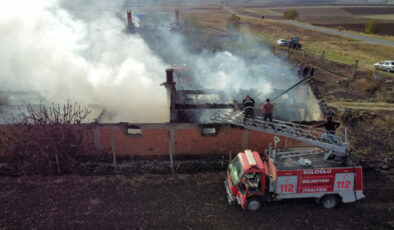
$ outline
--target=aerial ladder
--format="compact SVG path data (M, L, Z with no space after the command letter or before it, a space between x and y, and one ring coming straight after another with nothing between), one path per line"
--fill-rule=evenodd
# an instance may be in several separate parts
M349 152L348 150L349 144L347 136L346 129L344 134L339 135L333 134L328 134L325 129L315 128L309 126L296 123L278 120L268 121L264 121L263 117L257 116L254 119L250 118L244 118L243 112L238 113L230 112L216 112L211 115L210 118L213 122L225 123L246 128L249 129L268 133L293 139L321 148L317 150L301 150L288 151L277 153L281 158L298 157L324 153L324 160L327 160L333 156L338 159L343 159L349 157ZM307 76L296 83L278 95L272 98L272 101L284 95L291 90L298 86L307 82L311 79L311 76ZM279 137L274 137L275 145L275 150L278 142L279 142ZM270 143L270 145L270 156L273 151Z
M280 153L282 157L297 157L324 153L324 158L325 160L329 159L332 155L338 158L343 158L348 156L348 150L349 144L347 138L346 131L344 135L327 134L326 130L296 123L278 120L268 121L264 121L263 117L257 116L254 119L250 118L244 118L243 112L239 113L218 112L211 115L210 119L214 122L225 123L246 128L252 130L260 131L297 140L318 147L324 151L319 150L309 151L289 151ZM279 141L278 138L275 143Z

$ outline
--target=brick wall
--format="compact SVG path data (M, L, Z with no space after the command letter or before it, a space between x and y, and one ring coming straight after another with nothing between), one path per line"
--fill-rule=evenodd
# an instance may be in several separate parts
M134 125L123 123L118 124L101 124L84 139L90 146L94 146L96 151L86 152L86 155L93 156L96 154L112 154L113 146L117 156L168 156L170 152L169 149L171 139L169 133L170 128L174 130L174 156L193 155L228 155L229 151L235 154L241 151L245 148L249 148L262 153L273 141L274 135L266 133L250 130L246 130L241 128L228 125L208 125L206 126L198 124L132 124ZM292 147L306 144L287 138L281 137L279 147ZM216 133L207 135L203 135L203 128L215 128ZM128 134L128 129L140 131L140 134ZM4 126L0 128L5 129Z
M117 156L132 156L136 155L145 156L164 156L169 154L170 137L169 132L170 128L174 130L174 156L191 155L227 155L231 149L234 154L240 151L245 147L261 152L268 148L269 143L273 143L273 139L275 135L251 130L245 130L241 128L228 125L218 125L214 126L210 125L206 126L197 124L137 124L132 127L141 129L141 135L127 135L128 124L120 124L118 125L100 125L99 129L99 139L101 151L112 154L112 138L115 151ZM290 139L281 136L279 147L291 147L306 145L300 142ZM216 134L203 135L203 128L216 128Z
M217 128L216 127L217 135L211 135L203 136L202 131L203 127L189 127L186 129L175 129L175 153L178 155L187 155L191 154L195 155L206 154L228 154L231 148L236 149L240 149L242 146L242 130L237 128L231 128L227 126L222 126Z
M117 157L118 156L148 155L169 155L168 129L159 129L151 128L141 129L141 135L127 135L127 127L121 126L111 125L113 126L105 126L99 128L99 133L101 145L101 151L112 153L112 140L114 140L114 146Z

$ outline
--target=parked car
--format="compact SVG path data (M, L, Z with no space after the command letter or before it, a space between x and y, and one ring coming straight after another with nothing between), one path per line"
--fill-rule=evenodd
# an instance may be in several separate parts
M379 70L383 70L389 72L394 72L394 60L387 60L379 63L375 63L374 65L374 69Z
M288 46L290 41L285 39L279 39L277 42L278 45L283 46Z

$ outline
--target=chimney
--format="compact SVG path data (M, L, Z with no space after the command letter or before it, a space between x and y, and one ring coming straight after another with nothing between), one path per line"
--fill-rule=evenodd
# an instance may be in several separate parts
M174 70L172 69L167 69L166 72L167 79L167 83L171 83L169 84L173 83L173 74Z
M176 121L176 86L175 88L176 83L172 80L174 80L173 77L174 69L166 69L166 78L167 76L166 82L163 83L167 90L167 95L169 99L170 103L170 122L172 123Z
M127 11L127 20L128 26L131 26L133 24L132 19L132 12L131 11Z
M177 10L179 9L175 10L176 20L176 25L179 25L179 10Z

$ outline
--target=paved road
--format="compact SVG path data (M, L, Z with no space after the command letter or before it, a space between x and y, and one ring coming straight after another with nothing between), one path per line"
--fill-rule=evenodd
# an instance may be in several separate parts
M389 46L394 47L394 42L392 41L381 39L366 36L354 34L347 32L340 31L332 29L306 24L294 21L283 20L279 22L282 22L288 24L297 26L312 30L314 30L334 35L336 35L353 39L355 39L363 41L367 43L371 43L376 44L385 45Z

